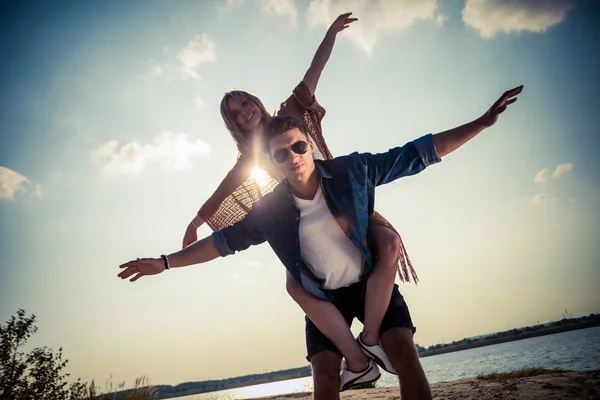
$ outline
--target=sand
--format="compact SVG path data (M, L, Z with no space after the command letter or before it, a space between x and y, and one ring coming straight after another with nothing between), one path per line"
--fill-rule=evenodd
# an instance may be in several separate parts
M499 381L487 381L476 379L471 379L449 382L431 384L433 399L456 400L476 399L513 400L561 400L565 399L582 400L600 400L600 370L593 370L534 376L526 378L510 379ZM341 400L377 399L384 400L400 399L398 388L378 388L374 389L351 390L341 393ZM262 400L287 399L311 400L311 393L303 393L266 397Z

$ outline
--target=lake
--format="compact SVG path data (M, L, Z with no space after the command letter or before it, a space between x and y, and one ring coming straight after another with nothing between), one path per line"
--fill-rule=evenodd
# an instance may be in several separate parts
M476 377L481 374L493 372L507 372L524 368L558 368L570 370L600 369L600 327L590 328L510 342L422 358L421 362L430 383L449 381ZM234 389L187 396L177 397L178 400L223 400L246 399L288 393L312 391L312 377L301 378ZM397 377L382 371L382 376L377 383L377 387L397 386Z

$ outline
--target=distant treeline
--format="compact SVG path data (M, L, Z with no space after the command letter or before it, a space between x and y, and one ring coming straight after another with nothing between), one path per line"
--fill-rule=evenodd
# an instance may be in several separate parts
M311 375L311 369L308 365L304 367L296 368L265 373L248 375L220 380L215 380L196 382L189 382L181 383L175 386L167 385L154 385L155 391L158 395L158 399L163 399L175 397L179 397L208 392L230 389L241 387L292 379L309 376ZM130 390L116 392L116 399L125 399Z
M416 345L421 357L429 356L511 341L591 327L600 326L600 315L592 314L586 317L576 318L567 318L553 322L509 330L475 338L467 338L449 343L432 345L426 348ZM229 389L310 376L311 372L310 366L265 373L242 376L228 379L181 383L175 386L167 385L156 385L155 389L159 399L178 397L202 393ZM122 391L117 393L116 399L124 399L130 391Z
M591 314L588 316L577 318L567 318L557 321L509 330L479 337L462 339L448 343L432 345L427 348L417 345L420 357L430 356L473 348L496 344L529 338L591 327L600 326L600 315Z

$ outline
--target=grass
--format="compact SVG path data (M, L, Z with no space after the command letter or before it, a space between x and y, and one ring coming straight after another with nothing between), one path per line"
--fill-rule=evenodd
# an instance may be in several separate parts
M150 380L146 375L136 378L133 388L125 390L125 382L121 382L116 384L112 381L112 375L105 385L105 390L102 392L99 386L96 385L94 379L89 383L85 383L78 381L72 385L69 400L115 400L119 399L128 400L156 400L158 397L155 387L150 384Z
M477 379L489 381L500 381L521 378L536 376L541 375L561 373L570 372L569 370L559 369L530 368L528 369L523 369L515 371L507 372L496 372L477 376Z
M133 389L132 387L123 398L129 400L153 400L157 399L156 389L150 385L150 379L144 375L143 376L136 378ZM106 394L102 394L96 399L101 400L110 400L117 399L118 397L116 392L123 391L126 382L122 382L115 386L113 384L111 379L107 384Z

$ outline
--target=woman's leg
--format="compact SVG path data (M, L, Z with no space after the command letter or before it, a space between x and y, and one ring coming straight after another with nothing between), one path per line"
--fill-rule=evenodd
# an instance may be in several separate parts
M286 288L289 294L303 310L308 317L314 324L340 351L346 360L347 365L349 370L357 372L365 369L368 364L368 359L356 341L348 325L340 311L330 302L316 298L307 292L294 278L288 271L286 277Z
M400 236L391 229L385 226L376 224L370 224L369 229L378 257L374 264L374 268L372 273L368 280L366 293L365 306L364 326L361 338L364 343L368 345L374 345L379 343L380 329L384 316L388 308L394 284L399 254L401 246Z

